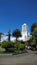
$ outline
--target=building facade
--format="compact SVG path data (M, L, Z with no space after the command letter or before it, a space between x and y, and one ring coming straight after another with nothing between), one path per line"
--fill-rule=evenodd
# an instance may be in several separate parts
M22 40L23 41L28 41L29 40L31 36L29 32L28 33L28 28L27 24L24 23L22 26L21 36L22 34L22 36L17 39L20 41ZM9 38L6 36L2 35L1 38L1 43L3 40L7 40ZM14 41L12 42L16 41L16 38L15 37L11 37L11 41Z

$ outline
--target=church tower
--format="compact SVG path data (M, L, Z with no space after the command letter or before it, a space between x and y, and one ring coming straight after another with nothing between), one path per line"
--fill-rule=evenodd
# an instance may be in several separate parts
M28 32L27 31L28 29L27 24L23 24L22 27L22 33Z
M26 41L26 39L28 35L28 28L27 24L23 24L22 27L22 36Z

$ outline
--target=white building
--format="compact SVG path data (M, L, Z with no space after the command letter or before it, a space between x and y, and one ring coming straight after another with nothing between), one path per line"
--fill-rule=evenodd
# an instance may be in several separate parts
M19 41L23 40L21 41L26 41L30 39L31 36L29 32L28 33L28 28L27 24L23 24L22 27L22 31L21 32L22 36L18 38ZM2 34L1 41L6 40L7 40L8 37L3 35ZM16 41L16 38L15 37L11 37L11 41L14 41L12 42Z
M22 37L18 38L18 40L26 41L30 39L31 36L28 31L28 27L27 24L23 24L22 27L22 33L21 31Z
M22 27L22 36L24 41L27 39L28 35L28 28L27 24L23 24Z
M23 24L22 27L21 35L23 35L17 39L20 41L22 40L23 41L28 41L31 37L30 33L28 32L28 28L27 24ZM16 38L12 37L14 38L11 38L11 41L14 41L12 42L16 41Z

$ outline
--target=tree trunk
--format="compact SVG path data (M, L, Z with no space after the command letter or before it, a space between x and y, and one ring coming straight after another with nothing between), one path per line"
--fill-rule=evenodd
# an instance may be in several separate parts
M16 36L16 41L18 41L17 38Z

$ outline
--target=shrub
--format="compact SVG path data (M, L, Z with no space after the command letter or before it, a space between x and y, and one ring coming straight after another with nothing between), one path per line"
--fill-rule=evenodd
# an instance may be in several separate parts
M32 46L36 45L36 41L34 40L32 40L31 45Z
M12 42L7 41L3 41L1 45L2 48L11 48L12 46Z
M17 50L21 50L25 49L25 44L23 44L20 42L15 42L15 43L7 41L3 41L1 45L2 48L5 48L6 51L12 51Z
M15 48L20 49L24 49L25 48L25 44L23 44L20 42L16 42L15 44Z

